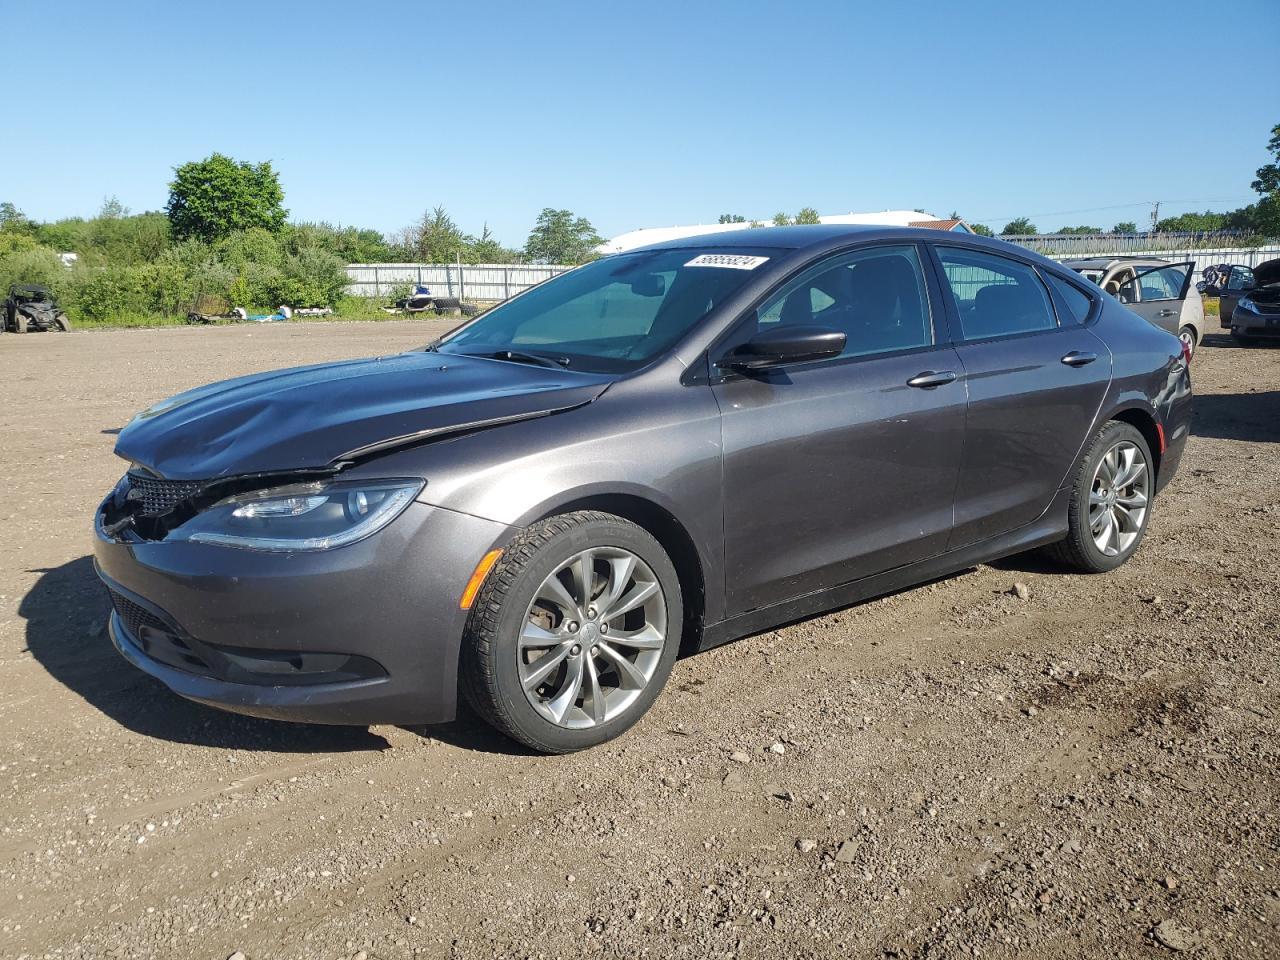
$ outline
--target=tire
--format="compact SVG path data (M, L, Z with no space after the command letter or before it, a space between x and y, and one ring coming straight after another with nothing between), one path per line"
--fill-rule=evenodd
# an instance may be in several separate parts
M1149 525L1154 497L1155 479L1152 455L1145 439L1135 427L1119 421L1108 421L1093 439L1077 470L1068 509L1069 531L1065 539L1046 548L1047 553L1060 564L1084 573L1101 573L1115 569L1128 560L1138 548ZM1109 454L1118 449L1124 451L1135 449L1144 467L1132 484L1108 487L1105 472L1100 473L1101 464ZM1109 538L1105 548L1099 544L1097 537L1098 521L1106 512L1129 517L1124 527L1113 519L1114 544ZM1134 522L1137 498L1132 495L1139 492L1143 499L1140 517ZM1095 493L1099 491L1101 502L1095 502ZM1122 473L1117 479L1123 481L1128 474ZM1105 532L1107 526L1104 519L1100 525ZM1118 462L1124 464L1123 453Z
M1179 331L1179 337L1188 347L1190 353L1193 357L1198 345L1198 340L1195 328L1190 325L1184 325Z
M59 313L55 316L54 323L57 329L61 332L70 332L71 326L69 319L65 313Z
M468 619L460 656L460 685L465 698L483 719L511 738L541 753L567 753L603 743L627 731L649 708L668 679L680 646L683 612L680 582L668 555L649 533L622 518L594 510L556 516L527 527L507 548L488 575ZM596 609L591 596L604 607L610 600L614 609L621 610L637 597L648 596L644 603L611 619ZM574 598L587 579L579 562L589 551L594 560L585 605ZM545 672L543 656L554 669L527 695L524 687ZM622 635L646 645L646 649L632 649ZM580 622L567 604L572 601L582 614ZM630 669L611 666L625 656ZM542 599L555 595L566 602Z
M16 312L13 321L13 333L23 334L28 332L27 317L20 312Z

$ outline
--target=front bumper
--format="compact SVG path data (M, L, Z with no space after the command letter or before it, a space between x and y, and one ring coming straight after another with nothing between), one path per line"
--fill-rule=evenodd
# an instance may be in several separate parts
M458 652L467 614L457 603L476 564L486 552L510 538L505 525L415 502L387 527L365 540L332 550L309 553L266 553L207 544L111 539L96 522L95 557L97 570L114 594L109 633L118 651L130 662L187 699L254 716L329 724L426 723L452 720L456 706Z
M1280 338L1280 314L1259 314L1237 309L1233 312L1230 322L1231 334L1239 336L1263 338L1263 337Z

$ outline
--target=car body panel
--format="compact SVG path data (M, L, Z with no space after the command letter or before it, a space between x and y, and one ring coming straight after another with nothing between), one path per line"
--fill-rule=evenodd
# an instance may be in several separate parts
M724 551L729 615L735 614L930 556L944 550L952 525L952 501L965 434L965 384L960 380L930 389L909 388L907 381L923 372L958 369L954 348L945 343L933 348L890 356L867 356L836 363L821 362L729 379L712 387L720 407L723 444Z
M965 445L955 500L955 526L949 545L954 548L1016 529L1041 515L1067 477L1096 418L1111 381L1111 357L1106 344L1085 327L1073 326L1001 340L959 344L957 348L968 388ZM1070 353L1093 353L1098 359L1082 367L1070 367L1061 360Z
M390 356L300 367L239 378L185 392L140 413L119 433L116 454L169 480L202 480L232 475L321 468L360 454L371 445L413 441L438 433L515 418L536 416L588 402L601 394L611 378L475 357L446 356L422 351Z

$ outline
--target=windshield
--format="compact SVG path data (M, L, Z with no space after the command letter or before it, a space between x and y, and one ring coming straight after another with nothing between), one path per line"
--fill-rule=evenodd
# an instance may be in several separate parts
M625 372L636 369L665 352L725 298L741 287L774 251L739 250L723 253L704 253L696 250L676 249L621 254L598 260L552 279L495 308L441 341L436 348L443 353L476 355L520 362L543 362L591 372Z
M1096 285L1100 285L1103 271L1089 268L1078 268L1072 268L1078 273Z

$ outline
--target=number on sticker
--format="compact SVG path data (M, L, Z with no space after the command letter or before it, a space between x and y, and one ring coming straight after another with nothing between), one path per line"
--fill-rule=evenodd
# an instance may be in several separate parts
M753 270L770 259L768 257L758 256L722 254L704 254L696 257L684 265L688 267L715 267L748 270Z

